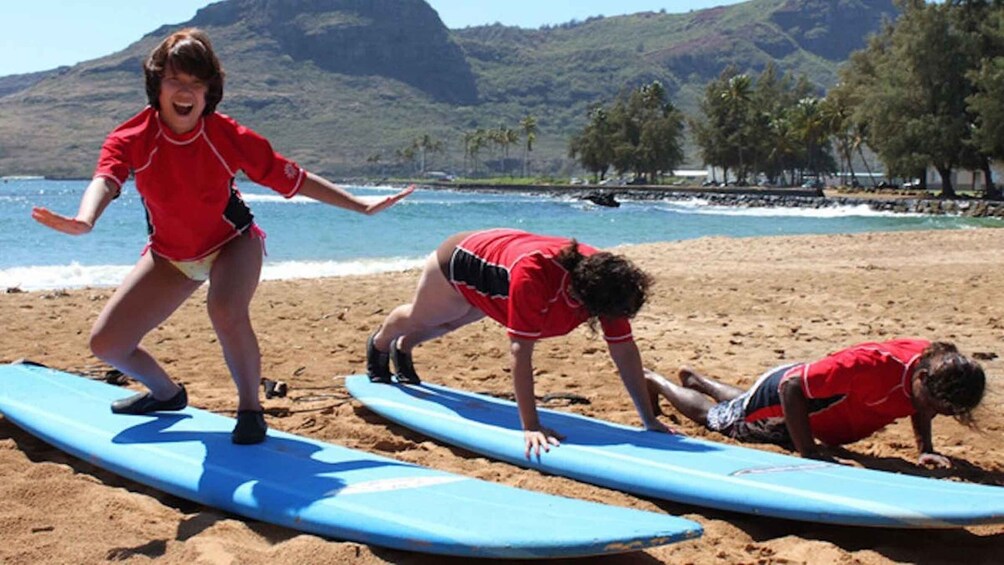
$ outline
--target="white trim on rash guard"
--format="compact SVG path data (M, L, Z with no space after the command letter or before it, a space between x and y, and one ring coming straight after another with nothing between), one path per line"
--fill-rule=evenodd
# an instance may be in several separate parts
M507 332L511 335L514 334L519 337L525 337L537 339L543 334L539 331L534 333L527 332L513 329L509 327L506 327Z
M297 181L294 186L292 190L288 193L278 193L287 198L291 198L299 192L303 185L306 179L306 171L300 165L295 164L299 171L299 175Z
M159 134L154 138L154 145L149 154L146 163L142 166L134 170L133 173L134 176L146 169L152 165L153 158L155 154L159 151L159 147L156 143L161 134L157 133Z
M225 213L221 215L221 219L232 228L239 234L243 232L237 229L237 225L228 218ZM254 223L252 218L252 221L247 225L249 226Z
M917 354L910 358L908 362L905 363L904 368L904 384L906 383L909 376L907 373L907 371L913 364L919 360L923 353Z
M900 384L889 390L885 397L880 400L873 403L865 403L869 406L877 406L886 402L890 397L894 395L897 390L901 391L905 397L909 399L912 398L908 386L910 384L911 374L909 370L913 362L920 357L920 355L916 355L911 358L910 362L906 363L904 366ZM902 363L902 360L896 358L896 359ZM890 355L891 357L895 358L894 356Z
M153 216L146 200L140 193L140 199L145 211L145 215L148 220L147 224L150 231L148 235L147 245L152 251L154 238L157 232L157 227L153 220Z
M566 291L566 289L569 285L570 272L560 263L556 260L554 255L544 255L549 261L563 272L562 278L559 284L557 293L552 301L548 301L552 303L556 302L560 297L564 297L564 301L566 305L572 308L579 308L583 306L583 304L573 299Z
M222 156L213 143L209 137L203 130L198 137L203 137L206 143L220 162L224 167L227 171L231 178L236 177L236 172L229 165Z
M907 386L911 376L909 370L912 365L921 355L916 353L906 363L902 359L887 349L875 346L859 347L857 349L869 351L877 351L902 364L903 366L903 374L900 385L892 388L880 402L867 405L874 406L883 403L887 399L898 389L902 390L907 399L911 397L909 390ZM806 376L812 363L804 363L801 376L803 392L807 398L817 398L810 392Z
M164 138L174 145L187 145L195 142L201 136L205 135L206 120L203 116L198 124L200 124L199 131L186 140L179 140L175 139L168 134L164 134ZM160 121L158 118L158 126L159 132L163 132L162 126ZM187 132L181 135L186 135L189 133Z
M900 383L888 391L886 395L882 398L876 401L872 402L865 402L864 404L867 406L872 407L881 405L887 402L891 396L893 396L897 390L901 391L905 393L904 385Z
M803 391L803 395L807 398L813 398L813 397L809 389L807 375L810 367L813 363L803 363L799 374L789 375L787 371L778 382L778 391L780 394L780 384L791 378L799 378L801 381L801 386Z
M106 179L111 181L115 184L117 191L117 195L121 193L122 187L125 181L120 181L113 176L106 174L96 174L91 180L102 179Z
M616 336L612 337L604 334L604 338L606 342L611 343L616 343L625 342L633 339L633 332L620 336Z

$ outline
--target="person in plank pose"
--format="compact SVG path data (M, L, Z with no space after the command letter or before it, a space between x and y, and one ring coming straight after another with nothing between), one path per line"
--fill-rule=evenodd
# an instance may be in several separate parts
M524 433L526 457L560 444L560 433L540 425L535 404L532 357L536 340L567 334L583 323L600 324L611 356L647 430L670 431L656 419L646 388L641 357L629 321L645 303L651 278L625 258L579 243L573 239L533 234L519 230L498 228L474 232L458 233L446 239L427 259L412 302L396 307L367 342L367 374L372 381L390 383L394 377L398 382L416 384L421 382L412 362L412 350L418 345L488 316L505 326L510 342L510 360L517 404ZM392 361L397 373L390 370Z
M146 211L149 240L138 261L98 317L90 336L90 349L99 358L146 385L149 391L112 403L114 413L137 414L185 408L188 401L186 389L172 379L141 342L145 335L165 320L206 280L210 280L207 309L238 392L237 423L232 434L233 443L250 444L264 441L267 429L258 393L261 376L260 352L248 309L257 286L263 260L265 233L257 226L233 179L238 172L288 198L298 194L360 213L373 214L391 206L411 192L411 188L373 202L356 197L277 153L266 139L215 109L223 96L224 73L206 33L192 27L171 34L152 51L144 65L148 106L110 133L103 144L94 177L83 194L77 214L71 218L37 206L31 216L45 226L74 236L88 233L132 173Z
M803 457L833 461L833 456L826 447L852 443L869 436L899 418L910 417L919 453L918 464L951 467L950 459L936 452L932 444L932 419L938 415L949 415L966 424L972 423L972 412L983 399L986 377L979 364L960 353L954 344L916 339L895 339L879 343L861 343L836 352L814 362L782 365L767 371L746 391L704 376L687 367L679 369L680 386L653 371L645 370L649 390L654 399L663 396L683 415L711 430L743 442L771 443L795 449Z

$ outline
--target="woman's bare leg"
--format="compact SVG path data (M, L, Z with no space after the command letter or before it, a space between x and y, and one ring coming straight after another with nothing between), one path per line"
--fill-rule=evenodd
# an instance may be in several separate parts
M419 343L442 335L465 324L480 319L483 315L469 304L453 287L442 273L435 251L428 257L419 280L412 302L397 307L387 317L374 336L373 342L377 349L385 352L389 350L391 342L402 336L407 336L399 346L403 351L409 351Z
M238 410L249 410L258 411L262 409L258 392L261 378L261 356L258 342L250 319L249 306L258 285L263 259L262 241L252 233L245 233L224 246L212 266L207 302L208 313L220 342L225 360L238 391Z
M716 403L712 402L707 396L698 392L673 383L661 375L646 369L645 376L649 389L650 397L655 398L660 394L664 397L680 412L688 418L702 425L707 424L707 413Z
M157 400L167 400L176 395L180 389L178 384L172 381L168 374L140 343L147 334L170 316L202 284L188 278L166 260L148 251L140 259L115 292L100 314L91 331L90 346L93 353L99 358L144 384Z
M452 321L441 324L420 332L411 333L403 335L398 338L397 345L398 349L403 352L409 353L416 347L422 343L442 336L464 326L482 319L485 315L480 309L470 306L467 313L459 318Z
M688 389L694 390L703 394L710 396L719 402L731 400L746 392L736 387L720 382L700 374L688 367L681 367L678 372L678 376L682 385Z

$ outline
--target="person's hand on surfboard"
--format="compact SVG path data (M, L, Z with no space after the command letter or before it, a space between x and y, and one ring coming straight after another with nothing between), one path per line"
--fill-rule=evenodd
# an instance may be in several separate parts
M405 189L393 195L387 196L374 196L356 197L366 203L367 207L364 211L365 214L370 215L377 213L395 204L412 193L415 189L415 185L410 185Z
M541 447L543 448L545 452L549 452L551 445L556 446L560 446L560 440L564 439L564 436L549 428L542 427L538 430L524 430L524 434L526 445L525 457L530 460L531 450L539 460Z
M928 452L926 453L922 453L918 458L918 464L923 466L941 468L947 469L952 467L951 460L940 454L932 452Z
M38 222L52 229L71 235L80 235L85 234L91 231L93 227L91 224L74 218L70 218L53 212L45 208L39 207L33 207L31 214L32 218Z

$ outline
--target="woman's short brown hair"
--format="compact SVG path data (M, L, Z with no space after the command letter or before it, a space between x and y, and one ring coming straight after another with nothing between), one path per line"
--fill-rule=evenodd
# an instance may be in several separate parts
M146 81L146 90L150 106L160 111L159 98L162 78L166 69L170 68L176 71L192 75L205 82L207 86L206 103L203 115L208 115L214 112L223 95L224 73L207 34L196 28L186 28L172 34L162 41L151 53L144 64L144 70Z

